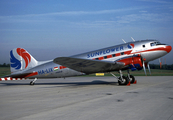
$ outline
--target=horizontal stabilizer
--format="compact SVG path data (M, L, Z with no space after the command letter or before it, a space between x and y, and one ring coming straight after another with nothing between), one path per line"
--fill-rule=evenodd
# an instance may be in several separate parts
M72 69L77 71L82 72L87 74L99 72L108 72L108 71L120 69L120 68L125 66L124 65L123 63L116 63L112 61L105 61L95 60L83 59L79 58L65 57L58 57L53 60L55 64L56 63Z

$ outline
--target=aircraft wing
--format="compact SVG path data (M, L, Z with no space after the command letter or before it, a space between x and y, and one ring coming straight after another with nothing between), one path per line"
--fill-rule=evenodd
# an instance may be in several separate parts
M82 59L80 58L64 57L58 57L53 60L53 62L64 66L80 72L86 73L87 74L99 72L108 72L112 70L118 70L124 67L124 63L110 61L106 61L102 60L103 61L97 60Z

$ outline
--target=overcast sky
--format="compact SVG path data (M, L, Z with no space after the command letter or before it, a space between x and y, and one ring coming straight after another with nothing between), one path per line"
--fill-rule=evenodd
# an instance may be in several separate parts
M5 63L10 63L9 52L14 48L20 47L24 48L34 57L38 60L46 60L53 59L60 56L68 56L101 48L107 47L123 43L122 38L127 42L131 41L132 36L135 40L156 39L163 43L173 46L173 0L0 0L0 64ZM173 64L173 51L164 57L168 64ZM158 65L158 60L153 62Z

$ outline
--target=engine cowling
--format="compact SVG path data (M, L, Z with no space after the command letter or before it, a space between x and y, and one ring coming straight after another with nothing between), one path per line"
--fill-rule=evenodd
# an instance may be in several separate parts
M124 66L129 66L129 70L130 69L133 71L137 70L141 70L143 67L141 56L137 55L139 56L135 56L122 59L117 61L118 62L122 62L126 65Z
M142 70L143 66L141 57L137 56L138 57L133 57L133 63L130 67L131 70L133 71L137 69L138 70Z

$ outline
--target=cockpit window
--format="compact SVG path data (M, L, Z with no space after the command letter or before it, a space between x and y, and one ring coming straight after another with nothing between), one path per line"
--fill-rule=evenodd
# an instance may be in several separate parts
M159 42L155 42L156 45L161 45L161 43Z
M157 44L153 43L150 43L151 46L155 46Z
M149 44L152 46L162 45L166 45L165 44L161 44L160 42L154 42Z

